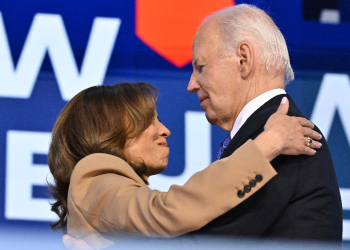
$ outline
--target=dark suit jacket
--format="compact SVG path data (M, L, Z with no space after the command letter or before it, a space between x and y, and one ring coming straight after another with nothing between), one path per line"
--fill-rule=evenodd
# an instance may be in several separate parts
M232 236L248 236L255 237L259 236L301 239L312 239L342 241L342 207L338 185L330 152L327 143L324 138L320 141L323 146L317 152L315 156L290 156L280 155L271 162L278 174L263 188L239 205L194 233L195 234L216 234ZM247 140L256 138L263 130L264 125L269 118L277 109L284 94L273 98L257 110L240 129L223 153L222 158L226 157L232 153ZM303 116L289 95L290 105L288 116ZM314 129L319 132L318 128Z

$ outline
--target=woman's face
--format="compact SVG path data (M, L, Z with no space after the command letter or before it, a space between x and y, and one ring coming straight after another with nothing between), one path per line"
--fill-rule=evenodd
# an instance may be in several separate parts
M126 140L126 143L123 152L126 159L130 162L144 162L148 169L146 173L146 179L151 175L158 174L162 172L166 169L168 163L169 149L166 140L170 135L170 131L159 121L156 114L153 121L138 137Z

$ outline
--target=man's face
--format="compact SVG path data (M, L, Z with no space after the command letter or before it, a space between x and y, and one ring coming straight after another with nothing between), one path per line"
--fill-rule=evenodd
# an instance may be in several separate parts
M241 79L239 69L239 60L235 52L229 56L221 56L220 49L222 46L215 19L204 24L201 28L195 39L193 47L193 72L190 79L187 90L192 93L196 92L200 101L200 106L205 112L206 118L211 124L216 125L227 131L231 130L236 119L239 113L244 106L245 92L242 87Z

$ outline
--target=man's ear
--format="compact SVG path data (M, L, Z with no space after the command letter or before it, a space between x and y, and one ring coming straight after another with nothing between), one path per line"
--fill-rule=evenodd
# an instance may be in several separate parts
M253 69L254 63L254 51L252 46L248 43L241 43L238 47L237 51L239 60L239 66L242 78L246 78L249 76Z

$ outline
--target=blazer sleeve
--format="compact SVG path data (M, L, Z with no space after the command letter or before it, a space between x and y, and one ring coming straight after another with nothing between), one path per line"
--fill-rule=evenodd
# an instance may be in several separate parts
M270 164L253 141L249 140L237 150L231 156L213 163L203 170L195 174L182 186L172 185L167 193L156 190L151 190L140 178L126 162L117 157L105 154L95 154L87 156L77 164L72 174L68 198L69 207L76 209L89 224L99 232L110 234L118 234L124 232L151 237L174 237L201 228L209 222L224 213L251 196L277 174ZM237 193L259 174L264 178L242 198L238 197ZM70 225L74 225L75 217L70 216Z

